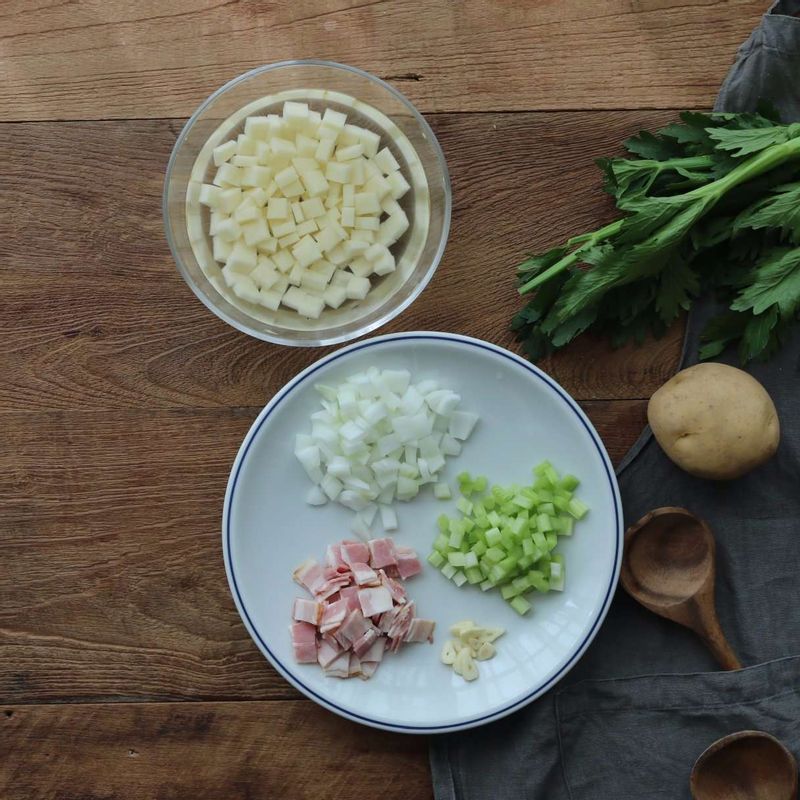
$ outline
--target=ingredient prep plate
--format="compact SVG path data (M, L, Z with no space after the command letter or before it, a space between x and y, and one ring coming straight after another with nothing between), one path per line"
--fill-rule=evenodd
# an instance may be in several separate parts
M253 639L275 668L305 695L342 716L375 727L411 733L445 732L481 725L506 715L542 695L567 673L585 651L605 617L617 583L622 553L622 514L615 474L600 438L574 400L544 372L506 350L476 339L449 334L420 332L382 336L346 347L316 362L281 389L255 420L234 462L225 497L222 528L225 565L234 601ZM425 564L422 573L405 584L419 616L436 620L435 644L411 644L387 656L371 680L326 678L319 666L294 663L288 629L293 599L307 595L291 578L292 570L309 556L323 562L327 544L354 537L349 530L353 513L335 503L313 508L304 502L311 482L294 455L294 436L308 429L310 414L319 408L318 382L334 384L373 365L381 369L410 369L414 381L433 377L462 396L460 408L477 412L481 418L459 457L449 459L443 475L453 490L453 501L437 501L428 486L411 503L396 503L400 529L391 534L398 544L414 547ZM566 590L531 597L535 609L522 618L495 591L484 593L476 586L458 587L425 561L437 532L436 519L440 513L455 514L456 475L464 470L501 484L529 482L533 465L548 458L560 472L576 474L582 481L577 493L592 510L558 546L566 560ZM439 661L450 624L465 618L507 629L492 660L479 663L480 677L469 684ZM376 519L372 536L384 536Z

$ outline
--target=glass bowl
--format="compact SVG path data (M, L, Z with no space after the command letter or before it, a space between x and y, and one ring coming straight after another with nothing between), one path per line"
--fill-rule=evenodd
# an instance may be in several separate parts
M212 94L189 119L175 143L167 168L163 196L163 210L167 240L179 271L194 293L214 314L237 329L262 340L293 346L324 346L348 341L374 331L408 307L429 282L441 259L449 231L451 212L451 189L443 151L425 119L403 95L381 79L350 66L320 60L296 60L262 66L237 77ZM374 286L364 300L348 300L338 309L325 308L318 320L307 319L286 308L275 312L241 301L225 286L219 264L213 259L208 228L208 209L199 205L198 196L201 182L211 182L215 170L211 156L212 147L241 133L246 116L280 112L284 101L290 99L305 102L317 112L329 107L348 113L348 121L377 132L396 158L411 188L399 201L409 220L409 229L391 248L398 265L394 273L370 280Z

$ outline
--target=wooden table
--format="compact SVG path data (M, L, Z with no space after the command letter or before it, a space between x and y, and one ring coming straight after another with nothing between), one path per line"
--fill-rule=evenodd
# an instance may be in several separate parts
M476 2L436 0L298 0L294 2L5 0L0 11L0 139L4 160L0 244L3 253L0 472L0 795L4 800L345 798L377 796L376 775L382 800L431 797L425 739L384 734L346 722L300 698L261 657L240 622L227 588L220 550L220 509L229 466L256 412L283 383L325 351L276 348L237 333L208 313L181 281L161 232L160 196L165 163L184 120L212 90L239 73L264 62L309 55L356 64L392 82L425 112L446 152L454 190L454 219L445 259L422 297L385 331L441 328L515 347L507 325L517 303L512 272L521 255L608 220L613 210L601 200L593 157L614 152L623 138L642 127L663 123L683 107L708 107L738 47L767 5L766 0L562 0ZM617 460L644 425L646 398L675 370L682 330L678 326L661 341L613 353L602 343L583 341L542 365L581 402Z

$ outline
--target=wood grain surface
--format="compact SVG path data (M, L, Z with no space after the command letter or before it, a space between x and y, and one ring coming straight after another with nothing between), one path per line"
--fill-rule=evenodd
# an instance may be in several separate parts
M395 735L373 730L342 720L305 700L280 702L104 704L17 706L0 706L0 796L5 800L125 800L132 798L155 800L346 800L381 798L385 800L426 800L432 796L425 737Z
M7 0L0 9L0 145L5 159L0 194L0 555L0 799L5 800L333 800L375 796L375 774L386 800L432 797L425 739L379 733L339 719L296 694L261 657L240 622L226 586L219 532L222 497L231 461L256 413L281 385L326 350L278 348L240 335L212 316L181 281L164 240L160 204L164 168L182 123L207 94L246 69L282 58L323 57L357 65L387 79L426 111L447 156L454 192L453 226L444 261L418 302L383 330L441 329L469 334L517 349L507 325L518 304L513 269L523 255L610 219L614 211L600 193L594 158L613 153L631 132L670 120L681 107L708 107L738 48L767 6L766 0L459 0L299 0L291 4L258 0L141 0ZM641 432L648 397L677 367L683 328L677 324L661 341L613 352L604 342L582 340L542 365L580 400L617 462Z
M88 0L78 3L55 0L5 0L1 11L3 79L0 83L0 120L140 118L188 116L209 93L246 70L278 60L315 57L356 65L394 83L425 112L605 108L673 108L710 105L738 47L768 4L762 0L463 0L297 0L291 3L260 0L187 0L165 3L154 0Z

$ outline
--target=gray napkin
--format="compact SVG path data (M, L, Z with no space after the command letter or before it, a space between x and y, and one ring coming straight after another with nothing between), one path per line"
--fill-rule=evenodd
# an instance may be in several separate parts
M436 800L501 800L522 798L554 800L689 798L688 776L695 757L714 739L748 727L772 732L800 757L800 475L800 333L771 361L748 369L771 393L782 423L782 440L775 459L732 484L693 479L672 465L646 430L618 470L627 525L657 506L683 505L707 519L716 535L718 563L717 599L722 626L746 668L733 673L720 672L700 641L691 633L642 609L620 589L605 623L586 655L555 689L520 712L484 728L432 738L430 756ZM800 19L787 16L800 11L800 0L776 2L743 47L720 93L717 109L751 110L761 97L772 100L786 119L800 119ZM685 365L696 359L698 333L715 309L710 301L695 307L688 322ZM720 360L737 363L732 355Z

